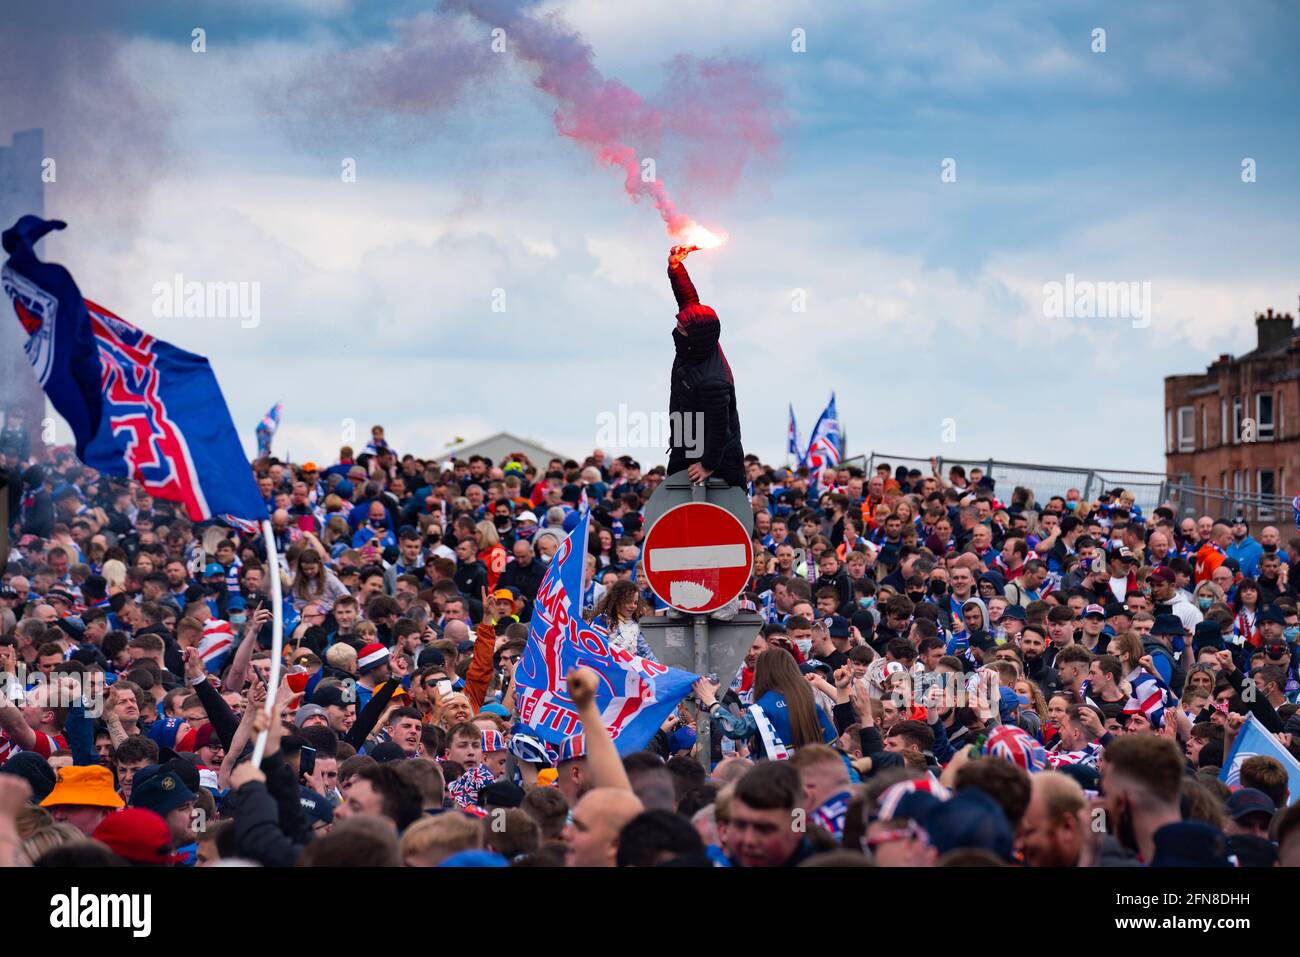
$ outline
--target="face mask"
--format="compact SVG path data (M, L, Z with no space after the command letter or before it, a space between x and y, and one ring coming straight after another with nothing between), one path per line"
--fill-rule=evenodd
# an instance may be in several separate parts
M948 593L948 586L946 582L942 581L935 581L930 584L929 588L930 594L936 597L940 597Z
M1286 652L1285 648L1278 646L1269 646L1265 651L1266 656L1271 660L1277 661L1281 659Z
M1203 611L1208 610L1213 604L1213 599L1205 597L1200 597L1197 601L1199 608Z
M242 613L231 613L229 619L231 625L235 627L241 627L247 622L247 616Z
M1295 626L1289 626L1284 628L1283 635L1289 643L1293 643L1300 639L1300 625Z
M381 529L385 528L385 523L383 519L377 519L375 520L370 520L369 523L370 526L375 529Z
M806 656L811 653L812 645L811 639L800 639L795 642L801 653Z
M1071 511L1075 510L1077 506L1077 502L1073 501L1068 501L1066 504L1066 508Z
M925 599L925 592L914 592L908 591L908 597L915 603L919 603Z
M875 603L875 599L871 597L864 597L859 599L859 605L863 608L869 608Z

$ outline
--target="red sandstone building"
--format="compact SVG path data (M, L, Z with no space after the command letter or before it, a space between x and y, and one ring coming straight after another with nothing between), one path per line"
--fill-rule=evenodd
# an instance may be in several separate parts
M1182 489L1179 499L1185 514L1208 514L1216 517L1242 514L1253 520L1290 522L1289 508L1282 503L1300 491L1300 332L1290 314L1275 314L1272 309L1256 315L1257 348L1241 357L1222 355L1201 374L1168 376L1165 380L1167 474L1172 485Z

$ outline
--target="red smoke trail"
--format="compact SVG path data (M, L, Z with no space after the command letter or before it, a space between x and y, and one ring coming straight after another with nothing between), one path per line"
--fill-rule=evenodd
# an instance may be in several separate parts
M607 78L595 67L593 49L555 14L536 18L520 11L512 0L447 0L444 7L468 14L488 26L504 28L510 51L536 69L535 85L558 102L554 120L558 132L583 144L600 162L623 171L624 190L635 200L648 196L673 237L705 247L718 245L725 237L715 235L678 210L661 181L642 179L641 158L631 142L648 148L667 135L684 139L686 178L723 190L733 187L749 157L770 152L777 146L778 94L765 83L751 65L735 61L695 61L686 57L675 58L665 106L655 106L617 80Z

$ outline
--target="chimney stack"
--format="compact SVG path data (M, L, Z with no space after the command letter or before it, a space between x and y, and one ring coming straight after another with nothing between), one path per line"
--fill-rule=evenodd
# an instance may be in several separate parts
M1264 313L1257 313L1256 318L1259 351L1271 351L1286 347L1296 332L1291 314L1275 314L1271 307Z

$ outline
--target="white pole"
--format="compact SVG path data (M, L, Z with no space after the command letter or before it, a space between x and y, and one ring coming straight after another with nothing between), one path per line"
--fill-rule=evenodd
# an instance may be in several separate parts
M268 518L262 524L272 595L273 626L271 656L271 665L267 690L266 711L268 718L275 720L275 705L282 667L283 619L281 576L272 523ZM252 757L253 767L260 767L269 732L269 727L258 735Z

